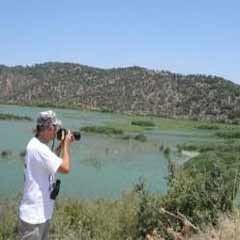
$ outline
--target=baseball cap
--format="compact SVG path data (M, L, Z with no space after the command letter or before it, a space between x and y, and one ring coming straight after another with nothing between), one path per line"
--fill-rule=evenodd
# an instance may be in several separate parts
M47 110L49 111L40 112L37 118L37 126L51 127L50 126L52 125L61 126L61 124L62 124L60 120L56 118L56 113L51 110Z

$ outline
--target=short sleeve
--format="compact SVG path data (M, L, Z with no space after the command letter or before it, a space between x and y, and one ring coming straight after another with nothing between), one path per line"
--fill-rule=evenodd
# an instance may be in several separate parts
M62 163L63 160L54 153L46 146L47 147L41 148L38 152L39 157L41 162L43 163L44 167L48 170L51 175L53 175L55 174Z

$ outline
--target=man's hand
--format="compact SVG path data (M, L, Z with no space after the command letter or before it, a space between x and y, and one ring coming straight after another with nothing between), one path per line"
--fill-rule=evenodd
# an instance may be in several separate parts
M65 143L68 147L74 140L74 137L70 130L69 129L66 135L64 141L64 145Z
M74 137L72 133L68 130L68 131L64 139L61 141L60 142L57 147L56 147L54 151L57 156L60 156L62 150L63 150L65 144L67 148L68 147L69 147L72 142L74 141Z

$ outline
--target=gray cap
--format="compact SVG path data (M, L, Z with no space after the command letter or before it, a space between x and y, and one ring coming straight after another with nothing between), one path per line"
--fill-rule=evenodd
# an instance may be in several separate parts
M37 126L50 127L52 125L61 126L61 124L62 124L60 120L56 118L56 113L51 110L48 111L40 112L37 118Z

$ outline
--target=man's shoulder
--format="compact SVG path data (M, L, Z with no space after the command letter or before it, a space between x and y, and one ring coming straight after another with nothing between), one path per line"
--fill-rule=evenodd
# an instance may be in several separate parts
M29 142L27 145L27 151L47 151L49 150L48 146L42 143L35 137L33 137Z

